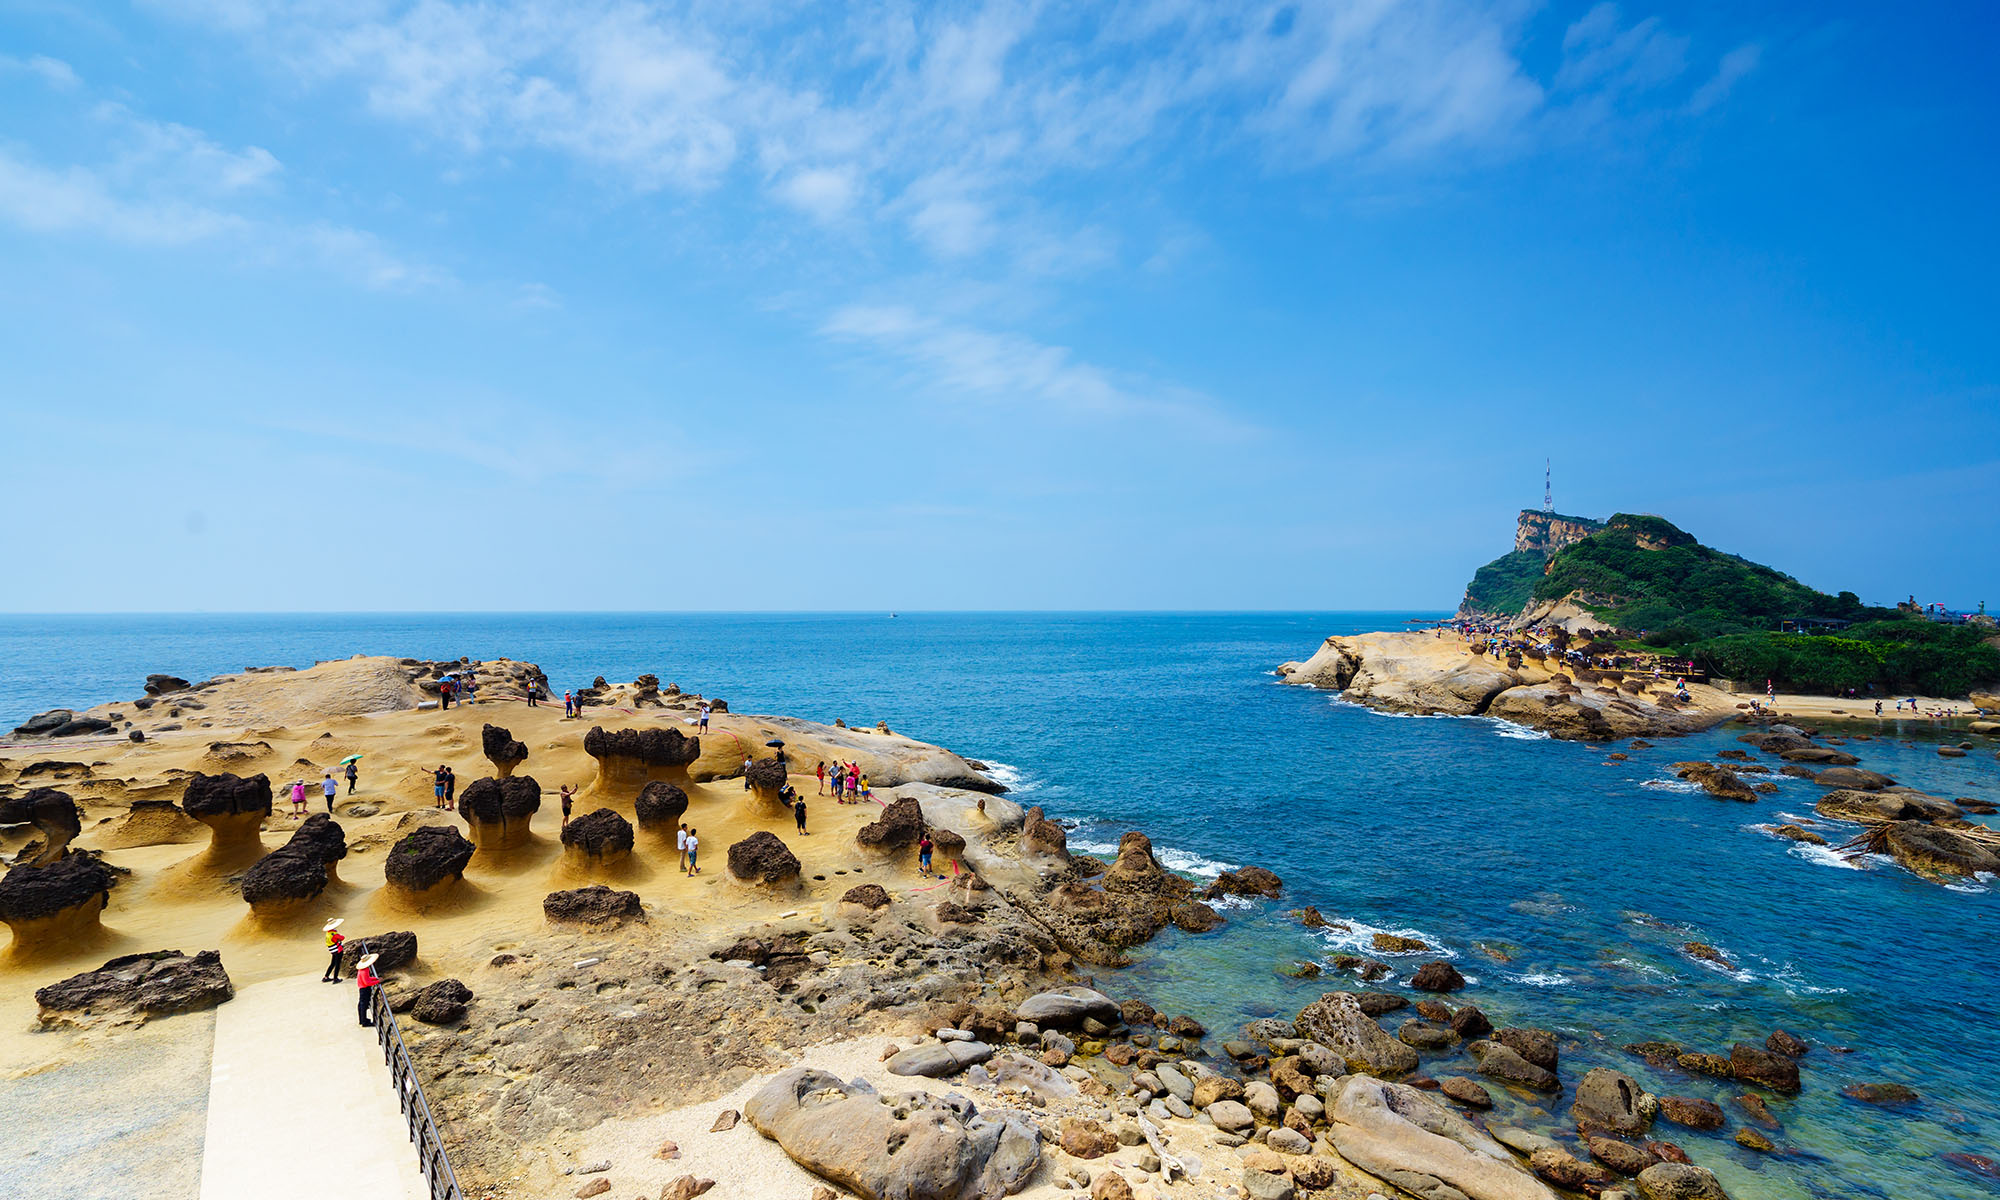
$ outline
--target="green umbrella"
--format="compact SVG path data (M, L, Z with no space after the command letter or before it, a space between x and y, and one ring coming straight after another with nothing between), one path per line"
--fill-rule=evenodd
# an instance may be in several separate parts
M364 756L358 752L341 759L339 765L346 765L355 762Z

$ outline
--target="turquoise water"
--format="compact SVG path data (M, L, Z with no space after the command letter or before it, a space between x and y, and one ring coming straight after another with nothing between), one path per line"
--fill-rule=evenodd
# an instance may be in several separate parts
M1993 948L2000 943L2000 901L1986 885L1951 891L1878 863L1855 869L1746 827L1809 811L1818 789L1790 779L1754 806L1715 800L1674 783L1666 764L1736 745L1730 731L1673 741L1607 765L1604 748L1550 741L1492 721L1386 717L1273 679L1272 665L1307 656L1324 635L1396 626L1411 613L1085 614L369 616L0 618L0 723L52 706L132 697L150 670L198 678L243 667L369 652L428 657L516 657L540 662L557 688L651 671L741 709L890 726L1005 766L1021 798L1077 822L1071 845L1109 847L1125 828L1145 829L1168 864L1209 875L1225 864L1264 864L1287 880L1283 901L1227 909L1228 927L1200 938L1170 935L1107 987L1226 1028L1256 1016L1290 1015L1329 984L1283 977L1279 967L1351 948L1373 928L1409 933L1443 948L1474 983L1465 994L1498 1019L1546 1025L1567 1033L1566 1078L1597 1064L1618 1065L1658 1092L1727 1100L1737 1090L1649 1068L1616 1047L1656 1036L1715 1051L1783 1025L1812 1041L1801 1098L1776 1102L1780 1156L1758 1155L1720 1137L1661 1127L1741 1197L1993 1197L2000 1186L1946 1163L1949 1151L2000 1156ZM2000 800L2000 767L1988 746L1961 760L1938 759L1930 730L1850 746L1867 765L1939 794ZM1869 1108L1838 1095L1850 1081L1905 1082L1925 1099L1906 1113ZM1283 914L1303 903L1356 927L1348 936L1308 932ZM1677 951L1689 939L1718 946L1737 970L1699 965ZM1535 1119L1511 1098L1502 1115Z

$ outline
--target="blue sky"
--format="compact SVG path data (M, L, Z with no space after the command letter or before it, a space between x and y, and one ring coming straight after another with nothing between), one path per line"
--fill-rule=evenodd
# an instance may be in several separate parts
M1475 565L1510 547L1514 510L1539 504L1545 457L1565 512L1657 511L1712 543L1872 600L2000 601L2000 339L1996 339L1996 21L1984 5L1675 5L1365 0L1341 4L650 5L588 1L0 3L0 498L10 513L0 610L1331 608L1450 607Z

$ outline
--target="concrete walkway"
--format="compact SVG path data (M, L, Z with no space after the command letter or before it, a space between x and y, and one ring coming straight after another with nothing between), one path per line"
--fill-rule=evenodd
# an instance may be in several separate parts
M334 986L308 976L253 984L217 1009L200 1190L201 1200L356 1200L425 1200L427 1194L374 1032L355 1023L356 989L350 980Z

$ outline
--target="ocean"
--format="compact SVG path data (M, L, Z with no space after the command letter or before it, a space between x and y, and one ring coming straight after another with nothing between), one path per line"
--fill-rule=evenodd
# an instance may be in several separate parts
M1566 1081L1595 1065L1617 1066L1660 1094L1710 1097L1728 1109L1741 1088L1649 1067L1619 1046L1656 1038L1716 1052L1783 1026L1812 1042L1801 1097L1775 1102L1777 1155L1662 1123L1653 1135L1679 1142L1741 1200L1757 1197L1994 1197L2000 1184L1945 1156L1999 1153L2000 995L1991 956L2000 939L2000 901L1990 880L1946 889L1874 859L1856 863L1752 829L1810 812L1819 788L1791 778L1750 806L1711 798L1674 779L1669 764L1735 746L1733 730L1661 742L1613 763L1606 747L1559 742L1494 720L1391 717L1275 680L1276 663L1308 657L1320 639L1442 614L1346 612L1272 614L649 614L0 617L0 728L47 708L135 697L149 671L197 679L254 665L295 664L365 652L429 658L510 657L540 663L556 689L650 672L746 710L890 727L992 763L1018 797L1070 823L1072 848L1109 853L1124 830L1148 832L1163 863L1203 878L1238 863L1269 867L1287 884L1280 901L1228 903L1225 929L1198 937L1167 933L1129 970L1100 974L1104 987L1230 1031L1252 1018L1291 1015L1325 988L1356 984L1330 968L1321 980L1288 977L1292 964L1361 952L1375 929L1423 938L1472 981L1463 994L1499 1022L1546 1026L1564 1034ZM2000 800L2000 767L1988 746L1961 760L1936 756L1937 730L1887 721L1855 750L1866 765L1940 795ZM1878 1109L1840 1095L1850 1082L1906 1083L1923 1097L1908 1109ZM1350 929L1308 931L1287 913L1307 904ZM1716 946L1730 966L1696 962L1678 949L1691 940ZM1500 1117L1546 1125L1518 1101L1504 1100Z

